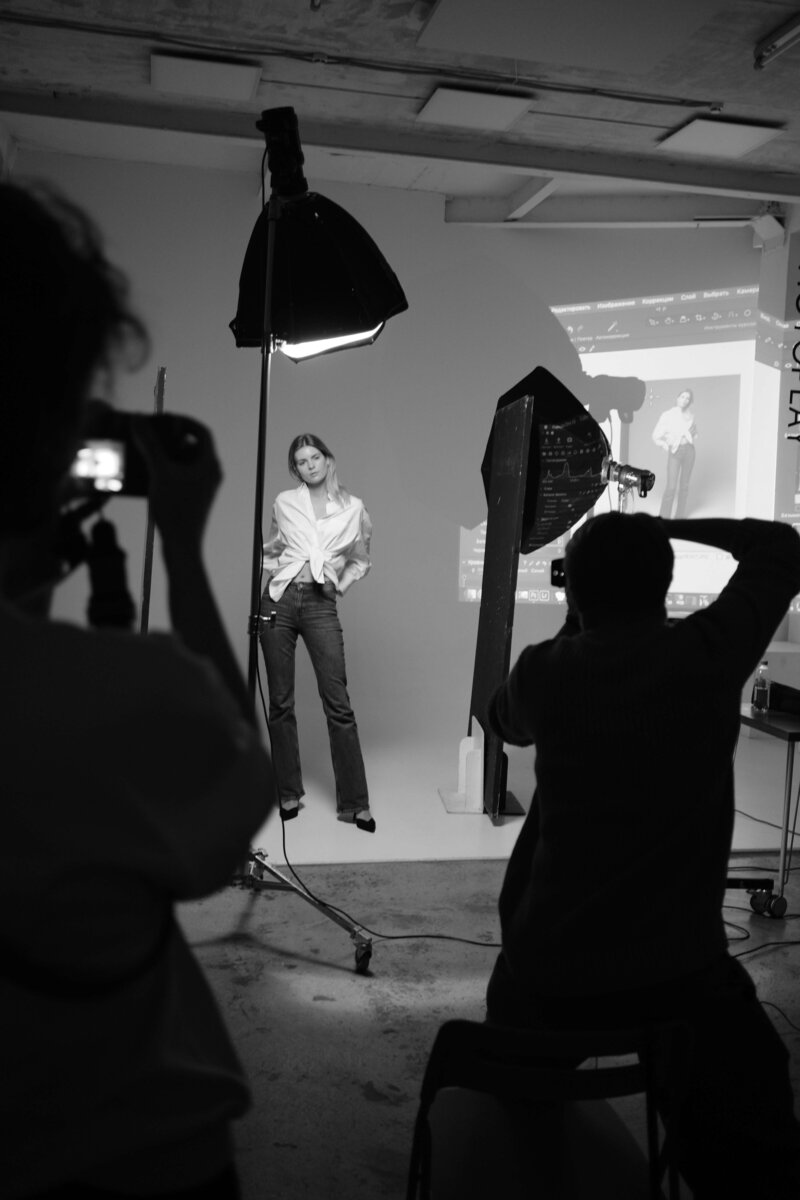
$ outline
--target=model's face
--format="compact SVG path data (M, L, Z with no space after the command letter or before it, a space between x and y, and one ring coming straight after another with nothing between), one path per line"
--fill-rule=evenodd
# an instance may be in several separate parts
M300 479L309 486L319 485L327 479L329 465L328 460L319 450L311 446L304 446L295 453L294 460L295 466Z
M692 397L690 391L682 391L677 398L677 404L680 408L685 410L692 402Z

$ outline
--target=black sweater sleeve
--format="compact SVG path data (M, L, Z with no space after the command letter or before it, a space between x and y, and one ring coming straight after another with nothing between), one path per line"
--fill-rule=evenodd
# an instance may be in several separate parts
M507 680L495 692L490 700L487 713L489 725L494 733L510 744L521 746L532 745L535 739L528 720L524 698L526 689L522 686L522 680L528 678L527 673L530 658L536 647L528 647L522 653ZM563 637L573 637L581 632L580 621L576 612L570 608L563 625L555 636L553 642Z
M706 651L726 675L742 684L755 668L794 596L800 592L800 537L786 524L746 518L742 520L711 519L663 520L661 524L670 538L693 541L728 551L740 564L716 601L683 621L686 634L698 637Z
M507 680L496 691L491 698L488 707L488 722L492 731L506 742L519 746L530 746L534 740L533 731L528 726L525 719L525 705L520 703L521 693L521 679L525 677L525 662L532 648L528 647L520 656Z

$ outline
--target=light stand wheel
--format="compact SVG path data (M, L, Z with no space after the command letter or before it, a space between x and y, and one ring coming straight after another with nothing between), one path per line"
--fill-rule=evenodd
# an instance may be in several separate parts
M764 890L757 890L751 893L750 900L750 905L752 910L761 915L765 915L769 908L771 897L771 892Z
M367 975L372 953L372 941L357 939L356 943L355 958L355 972L362 975Z
M774 895L771 890L763 889L756 889L750 893L750 905L753 910L760 915L767 916L778 919L783 917L787 913L788 903L783 895Z

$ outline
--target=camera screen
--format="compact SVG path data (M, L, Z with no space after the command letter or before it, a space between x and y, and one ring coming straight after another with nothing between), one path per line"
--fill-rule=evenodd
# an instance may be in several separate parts
M88 440L78 452L69 474L82 485L82 490L118 493L123 490L125 473L125 445L119 441L104 439Z

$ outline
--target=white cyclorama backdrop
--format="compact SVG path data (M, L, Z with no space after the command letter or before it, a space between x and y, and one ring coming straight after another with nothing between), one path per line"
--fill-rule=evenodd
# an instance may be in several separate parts
M563 377L550 306L575 298L642 295L668 289L757 283L760 262L749 230L680 231L540 232L484 230L445 224L442 197L377 188L321 185L317 189L344 206L373 236L401 281L411 307L390 322L374 345L298 365L274 356L266 476L265 524L273 494L291 484L285 459L290 440L304 430L322 435L337 457L341 482L364 499L375 523L373 571L341 603L350 690L368 764L379 755L394 756L401 785L410 762L432 752L437 766L415 798L440 813L439 787L455 787L459 741L466 734L479 606L458 603L457 566L460 527L473 527L486 516L480 465L498 397L538 364ZM206 558L226 625L244 667L247 647L260 355L257 350L236 350L228 325L236 310L239 270L259 207L258 180L238 174L19 152L14 177L48 179L91 213L105 234L109 256L130 275L135 304L148 320L154 346L147 366L119 382L118 404L140 412L152 409L156 368L166 366L166 408L205 420L213 430L226 477L207 532ZM302 650L298 655L298 715L304 771L332 788L327 736L313 677ZM138 598L146 509L141 500L117 499L108 509L129 556L131 588ZM559 610L518 607L512 656L528 643L552 635L560 620ZM88 592L84 570L58 591L54 615L83 623ZM510 751L510 783L525 801L531 793L533 751ZM164 574L157 554L153 582L151 627L167 626ZM434 845L422 820L416 858L453 858L446 836ZM776 820L777 806L759 782L741 804ZM623 734L604 769L625 770ZM475 857L507 854L508 838L496 850L481 843ZM369 848L376 859L394 855L376 836ZM450 816L447 821L489 821L484 817ZM772 833L749 844L776 844Z

